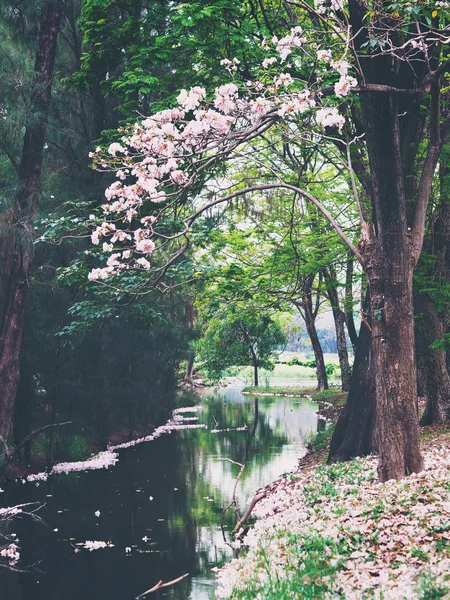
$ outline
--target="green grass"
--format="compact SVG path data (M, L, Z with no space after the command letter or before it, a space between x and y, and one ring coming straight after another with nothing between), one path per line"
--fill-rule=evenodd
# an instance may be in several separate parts
M329 390L324 390L320 392L317 392L313 394L313 400L316 402L320 402L330 400L335 400L339 398L339 396L343 395L342 391L339 389L327 389Z
M423 576L417 587L417 592L419 593L421 600L436 600L445 597L448 593L449 590L448 587L436 581L436 579L431 573Z
M266 394L292 396L290 395L299 396L306 396L304 395L312 390L302 388L297 386L277 387L266 387L260 386L256 387L252 386L246 386L243 390L244 393L255 394L255 395L263 393Z
M269 381L275 378L286 379L315 379L316 375L315 369L296 365L276 364L273 371L260 370L259 374L259 378L261 382ZM224 373L224 376L235 376L247 379L252 382L253 378L253 369L250 367L241 367ZM340 378L340 370L337 369L332 377L328 377L332 381Z
M309 536L302 536L288 535L286 541L286 548L289 565L287 577L280 579L269 566L269 561L266 561L267 567L267 583L263 588L250 586L244 590L235 591L231 598L235 600L280 600L297 599L308 600L318 600L325 597L329 589L329 585L340 564L340 560L331 565L327 555L336 553L335 541L313 534ZM261 557L264 562L266 550L261 547Z

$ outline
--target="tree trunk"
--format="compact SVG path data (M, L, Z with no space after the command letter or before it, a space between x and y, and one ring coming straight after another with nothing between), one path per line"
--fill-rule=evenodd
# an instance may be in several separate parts
M416 368L414 349L414 321L412 284L413 266L410 255L407 233L394 235L385 235L382 246L378 244L369 261L367 270L371 300L372 334L372 358L376 381L376 414L380 461L378 469L381 481L397 479L412 473L422 471L423 461L420 449L420 439L418 423L417 403Z
M39 34L28 119L25 131L17 192L7 225L2 235L3 262L0 271L0 289L2 295L0 321L1 328L0 343L0 434L7 444L11 439L14 414L14 407L20 376L20 355L23 333L25 299L32 253L32 226L38 201L46 129L51 96L51 87L56 50L57 35L62 15L62 0L43 0Z
M253 347L251 347L252 360L253 364L254 376L254 387L258 387L259 386L258 367L258 360L255 352L254 351Z
M421 368L423 380L423 387L420 392L427 397L427 401L424 413L420 421L421 426L440 424L450 419L450 377L447 369L445 348L430 348L434 341L443 339L445 329L443 320L436 311L432 301L427 294L419 294L416 298L415 306L417 312L423 313L425 317L425 323L416 325L416 347L418 351L418 363Z
M436 304L445 307L449 276L448 257L448 250L450 239L450 167L449 163L450 153L450 143L444 147L439 169L440 183L440 199L437 218L432 223L432 230L425 242L425 252L431 255L435 255L436 259L428 268L426 263L420 265L418 274L425 278L425 288L431 278L443 292L443 298L436 289L434 298L426 291L420 291L420 277L417 277L419 292L415 297L415 313L423 317L416 320L416 345L418 364L418 384L420 388L419 395L427 397L427 403L420 424L425 425L440 424L450 419L450 378L447 365L447 357L444 347L430 348L434 341L443 340L446 331L445 324L445 316L438 311ZM441 313L445 313L441 307Z
M345 332L345 326L346 322L345 315L339 305L339 299L336 284L336 274L331 266L323 272L327 294L332 310L335 325L338 354L341 372L341 377L342 391L347 392L350 388L350 375L351 375L347 348L347 344Z
M328 389L328 379L325 367L325 364L322 347L319 339L315 325L315 320L309 306L305 305L303 308L303 314L307 331L313 348L316 364L316 369L318 385L318 390L321 391Z
M358 337L356 330L353 313L353 279L354 263L355 259L353 255L347 257L346 274L345 305L346 322L350 340L354 349L356 348Z
M365 456L377 450L376 435L376 404L375 381L371 357L372 336L368 325L362 322L355 350L355 358L349 393L346 404L337 422L330 444L328 463L340 461L347 461L359 456Z
M381 481L400 478L423 469L417 409L416 367L414 347L413 272L423 241L425 214L435 167L437 146L435 124L431 132L432 141L419 183L414 175L419 167L416 154L419 137L423 133L420 99L402 94L378 94L371 92L360 95L362 121L365 133L371 181L370 189L373 211L373 224L365 224L360 245L370 292L372 328L372 353L376 390L376 419L379 442L379 462L378 471ZM364 76L370 83L392 85L401 80L404 85L414 85L414 74L401 62L380 54L375 58L362 55ZM362 3L350 2L352 25L363 27L358 35L357 46L366 33L360 20ZM423 65L418 65L416 73L420 78ZM413 196L416 204L408 202Z
M193 337L194 333L195 324L198 317L194 304L194 298L188 295L186 295L184 299L184 325L188 331L188 334ZM193 386L193 374L195 359L195 352L189 352L187 358L187 362L185 374L183 379L183 383L188 386Z
M195 359L195 355L194 353L190 353L187 362L186 369L183 381L185 385L192 386L193 386L193 375Z

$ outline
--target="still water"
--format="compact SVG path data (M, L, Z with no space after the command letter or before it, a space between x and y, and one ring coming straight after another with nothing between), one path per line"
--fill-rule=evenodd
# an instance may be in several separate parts
M38 502L44 505L38 513L43 522L36 522L27 517L3 525L3 534L15 532L20 540L22 565L30 566L29 572L14 572L0 568L0 600L130 600L152 587L160 580L169 581L187 573L191 576L177 585L151 594L146 598L164 598L172 600L210 600L214 598L215 580L211 568L232 557L232 551L224 542L221 529L222 510L230 502L238 467L223 459L229 459L246 464L236 495L242 513L255 490L294 468L303 449L303 437L317 428L316 405L303 398L259 397L243 396L238 387L230 387L217 393L203 395L199 412L184 415L195 417L208 428L175 431L150 442L119 451L120 461L108 470L94 471L52 476L46 482L9 485L0 496L3 507L25 502ZM90 552L76 545L89 540L111 542L114 546ZM232 529L231 513L226 525Z

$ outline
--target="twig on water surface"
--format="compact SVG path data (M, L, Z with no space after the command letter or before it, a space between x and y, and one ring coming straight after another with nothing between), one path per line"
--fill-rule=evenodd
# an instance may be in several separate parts
M226 461L241 467L234 485L231 503L225 507L222 514L221 527L223 538L225 543L233 548L235 547L227 541L225 533L224 524L225 516L228 510L234 505L236 520L236 524L232 532L235 536L236 539L240 537L238 534L239 530L250 516L256 504L261 500L266 497L267 493L265 490L259 492L255 494L246 510L241 518L237 506L236 493L236 489L243 472L245 465L227 458L219 458L218 460Z
M245 523L251 514L255 505L267 495L266 491L262 491L257 494L255 494L246 510L243 515L238 521L235 526L233 530L233 534L236 534L241 526Z
M229 509L234 506L236 520L237 524L241 522L241 518L238 509L236 497L236 491L238 483L242 475L243 471L245 467L245 464L239 463L228 458L220 458L217 460L225 461L229 462L240 467L240 470L236 479L235 482L232 495L232 500L229 505L225 507L222 514L221 527L223 538L226 544L231 545L226 538L224 527L224 522L225 516Z
M169 587L176 584L180 582L189 576L189 572L171 581L165 583L161 580L154 586L136 597L135 600L138 600L149 594L159 590L163 588Z

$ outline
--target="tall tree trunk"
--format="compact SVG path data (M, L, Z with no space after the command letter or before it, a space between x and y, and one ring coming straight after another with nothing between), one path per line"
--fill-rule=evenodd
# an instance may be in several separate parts
M356 348L358 337L356 330L353 313L353 281L354 263L355 259L353 255L350 254L347 259L346 268L346 278L345 301L344 299L347 329L349 334L350 340L354 349Z
M372 224L364 224L360 246L368 282L371 302L372 334L372 359L375 372L377 433L379 440L379 476L382 481L400 478L423 469L417 409L416 368L414 346L413 271L422 247L426 209L439 151L438 133L439 123L439 91L434 88L431 102L432 110L430 130L430 142L425 161L421 161L416 151L424 133L420 98L397 93L379 94L371 92L360 94L362 124L364 128L370 174L369 190L373 207ZM361 54L364 81L376 84L414 86L417 77L425 76L426 68L419 61L415 72L393 56L367 56L362 48L370 34L367 30L365 6L357 0L350 0L349 5L351 23L358 33L355 43ZM419 182L415 174L421 166L422 170ZM379 15L375 16L370 26L376 26ZM415 203L408 202L414 196Z
M450 380L445 349L441 347L431 348L434 341L443 340L446 329L445 322L447 316L439 313L436 304L429 292L421 290L420 277L417 277L419 291L415 298L415 313L422 316L416 323L416 346L419 372L418 381L420 388L420 395L427 396L427 403L420 424L425 425L440 424L450 419ZM424 251L430 255L435 255L436 259L429 267L426 263L419 266L419 272L425 279L425 288L431 278L443 291L448 287L449 270L448 261L448 250L450 239L450 143L444 147L439 169L440 183L440 199L438 217L432 224L432 230L425 242ZM446 296L440 298L437 290L437 304L445 305Z
M355 350L355 358L349 393L346 404L338 419L330 444L328 463L350 460L355 457L367 455L377 450L376 435L376 405L375 380L371 356L372 337L369 324L362 323Z
M335 326L338 354L341 372L341 377L342 391L347 392L350 388L350 368L348 356L346 336L345 331L346 320L345 315L341 309L339 303L339 298L336 285L336 273L331 265L328 269L324 269L324 279L328 297L332 310Z
M184 299L184 324L190 336L194 337L194 331L195 325L198 315L194 305L194 298L188 295L186 295ZM186 369L183 381L184 384L188 386L193 386L193 372L195 360L195 353L191 351L188 352Z
M416 368L414 350L414 323L412 281L412 265L408 264L408 256L401 252L401 239L393 239L385 243L384 255L391 254L384 264L388 267L382 279L375 275L368 278L371 297L372 327L372 355L376 374L377 410L377 426L380 442L380 455L379 474L382 481L401 478L405 475L420 471L424 467L420 450L417 405Z
M253 347L253 345L250 346L254 373L254 386L257 387L259 386L258 359Z
M193 375L195 359L195 355L194 353L190 353L187 361L185 374L183 379L183 383L188 386L193 386Z
M425 317L425 323L416 325L416 347L418 351L418 363L423 379L421 393L427 397L426 407L420 422L422 426L442 423L450 419L450 377L447 369L445 348L440 347L434 348L430 347L434 341L443 339L445 331L444 321L437 312L430 297L426 294L419 294L415 300L416 312L423 313Z
M320 342L315 324L315 318L308 304L303 306L303 315L307 331L313 348L316 364L316 370L318 385L318 389L320 392L329 388L328 379L326 371L323 350Z
M3 232L1 241L3 260L0 270L0 290L2 295L0 321L1 328L0 343L0 434L8 444L11 438L14 413L14 405L20 377L20 355L23 333L25 300L32 253L32 229L39 193L46 128L51 97L51 87L56 50L57 37L62 15L62 0L43 0L42 5L39 35L31 92L29 112L24 138L22 156L20 165L18 186L9 222Z

